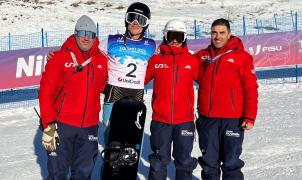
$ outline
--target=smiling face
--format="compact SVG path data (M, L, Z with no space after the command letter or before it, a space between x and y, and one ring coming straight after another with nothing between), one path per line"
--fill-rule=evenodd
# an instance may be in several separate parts
M220 48L224 46L227 42L231 35L230 31L228 30L226 26L222 25L216 25L211 28L211 41L213 45L217 48Z
M90 49L93 45L95 41L95 38L89 38L87 34L85 37L80 37L76 35L75 34L75 38L78 46L81 51L85 52L90 50Z

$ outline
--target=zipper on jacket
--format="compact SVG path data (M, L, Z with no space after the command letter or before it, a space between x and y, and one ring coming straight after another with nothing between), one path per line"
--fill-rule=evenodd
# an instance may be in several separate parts
M175 54L173 54L173 58L172 71L172 87L171 91L172 89L171 104L171 124L173 124L173 120L174 106L174 89L175 73L175 66L176 58Z
M179 65L177 65L176 68L176 83L178 83L179 73Z
M217 62L217 65L215 74L219 73L218 72L219 67L221 59L221 57L220 57Z
M91 70L92 74L91 81L91 87L93 85L94 75L94 66L95 65L91 64Z
M88 64L87 72L86 83L86 94L84 110L82 118L82 122L81 127L83 127L85 115L86 113L87 104L88 98L88 91L89 77L88 79L89 75L89 72L90 64Z
M211 82L210 91L210 103L209 108L208 117L210 117L210 115L212 108L212 94L213 88L214 74L215 69L217 62L218 61L214 62L214 66L212 72Z
M235 101L234 96L234 90L235 89L231 88L231 95L232 107L233 113L235 110L235 104L234 99Z
M194 107L194 103L192 103L192 98L191 95L189 95L189 105L190 105L190 107ZM192 111L190 111L188 112L189 114L188 115L189 118L192 112ZM194 114L194 108L193 108L193 114ZM192 104L193 104L193 105ZM192 110L192 109L191 109Z
M64 93L61 103L58 110L58 114L60 114L62 108L65 101L66 93Z

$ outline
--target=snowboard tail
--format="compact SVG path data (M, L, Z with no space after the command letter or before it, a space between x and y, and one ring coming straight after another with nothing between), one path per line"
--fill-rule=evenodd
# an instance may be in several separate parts
M130 97L124 97L113 104L112 112L110 118L110 125L108 145L106 147L102 152L102 156L105 162L103 171L102 176L102 180L117 180L119 179L136 180L137 176L138 164L141 151L142 139L144 131L144 127L146 114L146 107L144 103L136 100Z

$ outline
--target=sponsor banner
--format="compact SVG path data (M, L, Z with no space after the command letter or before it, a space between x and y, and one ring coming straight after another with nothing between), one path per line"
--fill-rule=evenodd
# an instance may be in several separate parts
M291 32L275 33L256 35L251 35L240 37L243 42L246 51L250 53L254 58L254 63L255 67L265 67L291 65L302 64L302 32ZM22 50L6 51L0 52L0 89L11 89L28 86L34 86L39 84L41 76L45 66L47 53L55 47L50 48L39 48ZM207 47L210 42L210 39L203 39L199 40L188 40L188 47L192 53ZM165 68L164 64L158 64L156 68ZM119 81L129 81L126 79L119 79ZM162 41L156 41L158 45Z
M287 32L273 33L257 35L251 35L240 37L243 42L246 51L250 53L254 59L254 63L255 67L265 67L278 66L291 65L302 64L302 32L300 31L298 32ZM199 50L207 47L210 42L210 39L204 39L202 40L189 40L188 45L190 50L195 52Z
M46 63L46 57L49 51L54 49L53 47L51 48L36 48L32 49L20 50L6 51L0 52L0 89L8 89L21 87L38 85L39 84L42 72Z

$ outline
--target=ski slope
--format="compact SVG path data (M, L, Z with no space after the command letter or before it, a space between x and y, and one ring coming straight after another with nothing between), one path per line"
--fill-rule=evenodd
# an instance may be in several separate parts
M105 26L124 26L124 17L127 7L132 3L138 1L146 3L150 8L152 13L151 18L150 28L154 30L162 26L169 20L173 18L178 18L183 20L184 22L191 23L195 20L202 23L207 29L212 21L218 18L224 17L234 22L242 22L243 15L248 19L267 19L272 18L275 14L278 16L286 16L290 17L290 12L301 12L302 4L302 0L211 0L121 0L117 1L99 0L9 0L0 0L0 7L1 8L0 15L0 36L16 35L30 34L36 32L40 32L42 27L46 31L69 31L74 29L75 22L81 15L86 14L99 23L101 29Z
M246 180L301 180L302 174L302 123L301 119L302 115L302 83L289 83L287 84L282 84L260 85L259 92L259 111L254 129L250 132L246 132L244 142L242 158L246 164L243 170ZM9 103L6 107L0 106L0 175L0 180L14 180L18 179L27 180L34 180L45 179L47 174L46 163L46 154L41 145L41 133L38 129L38 119L32 107L37 107L37 100L33 100L25 102L30 105L20 107L19 103ZM149 135L150 121L152 111L150 105L152 91L150 89L144 98L148 109L145 130L144 142L141 162L139 166L139 179L143 180L147 178L149 165L147 156L150 152ZM93 180L99 179L100 159L98 159L93 175ZM192 155L196 157L200 155L198 144L197 134ZM172 162L169 166L169 179L174 180L174 167ZM200 179L201 166L198 166L194 171L194 179ZM98 147L102 150L102 141ZM99 140L103 139L99 135Z

